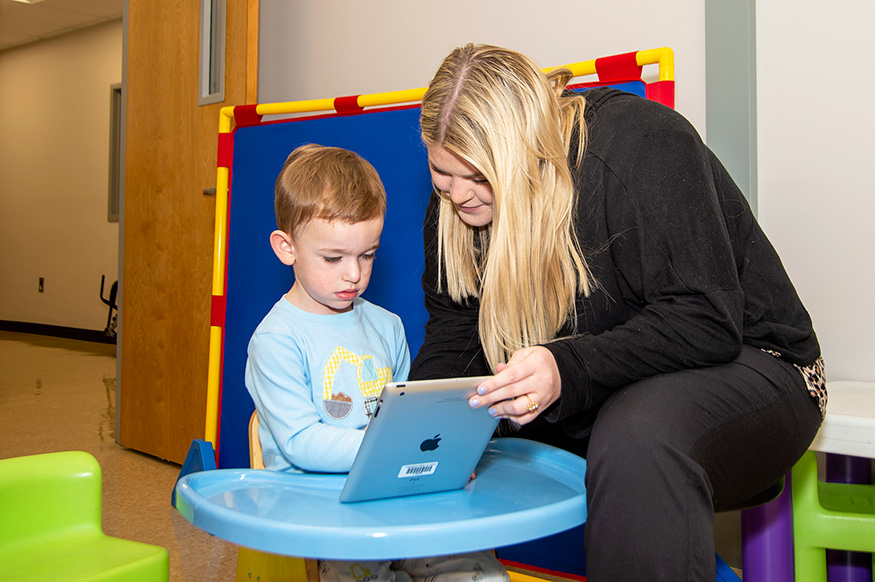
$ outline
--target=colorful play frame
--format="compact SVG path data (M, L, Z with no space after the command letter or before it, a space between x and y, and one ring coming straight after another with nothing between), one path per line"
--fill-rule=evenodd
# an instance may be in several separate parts
M272 228L273 182L287 154L298 145L311 141L354 149L376 166L387 187L389 207L380 256L392 251L394 231L390 224L407 222L416 238L403 240L402 247L418 246L420 263L410 263L411 270L421 267L421 227L424 205L431 188L427 175L424 152L418 139L418 126L409 126L419 118L415 111L425 91L421 89L281 103L257 104L222 108L220 114L216 194L216 208L208 382L204 440L215 448L217 465L221 467L247 466L248 460L246 426L254 407L243 385L243 369L246 357L245 346L254 328L273 303L290 286L291 276L287 271L283 283L264 304L253 305L247 296L236 296L234 259L229 260L241 243L233 219L249 211L239 207L250 204L248 193L254 189L243 183L250 175L272 185L270 190L257 190L259 198L268 198L270 213L265 228L256 233L256 239L265 241ZM674 55L670 47L628 53L565 65L577 78L594 77L573 86L577 89L611 85L674 108ZM392 153L385 168L378 163L386 158L387 144L380 141L384 133L388 139L397 134L384 129L395 121L410 136L402 136L402 143L389 145L413 151L413 157L421 155L421 193L419 215L403 216L393 210L401 206L402 199L392 193L410 191L410 183L396 184L393 175L402 159ZM421 344L421 325L416 330L414 323L424 324L424 310L413 302L395 305L400 296L388 294L381 286L380 276L388 276L375 268L367 298L399 314L407 327L411 351L413 355ZM306 134L310 131L314 134L302 137L276 137L267 147L278 141L277 164L267 166L264 154L248 155L246 148L263 148L264 139L243 133L285 133ZM379 120L377 132L360 120L379 111L399 119ZM350 133L358 129L368 132L366 143L343 145ZM245 320L246 329L234 329L229 325L240 320L234 310L250 310L253 315ZM658 80L644 82L642 74L646 65L658 65ZM417 276L411 278L411 287L402 295L422 299ZM270 248L262 244L261 248L245 250L255 255L264 255L274 262ZM229 352L228 342L233 334L239 338L236 352ZM296 116L272 121L263 121L264 116ZM259 287L263 284L247 279L249 286ZM250 173L247 164L260 165ZM249 228L253 225L242 222L238 228ZM279 272L280 265L270 267Z

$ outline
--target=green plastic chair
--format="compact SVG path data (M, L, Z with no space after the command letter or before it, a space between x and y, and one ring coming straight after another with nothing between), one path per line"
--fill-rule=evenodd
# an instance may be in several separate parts
M818 481L816 453L808 450L792 469L793 523L794 534L795 576L797 582L827 582L826 548L862 552L875 552L875 485L829 483Z
M88 453L74 451L43 454L0 460L0 579L7 581L95 581L156 582L169 580L169 558L166 548L104 535L101 524L102 494L101 468L96 459Z

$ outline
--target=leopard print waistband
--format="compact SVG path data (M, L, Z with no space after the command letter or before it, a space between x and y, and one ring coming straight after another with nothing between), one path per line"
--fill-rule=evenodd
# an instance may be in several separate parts
M806 366L793 365L801 374L810 395L817 400L821 415L821 419L825 417L828 398L826 386L825 371L824 362L822 357L818 357L814 363ZM781 353L771 350L763 349L763 351L775 357L781 358Z

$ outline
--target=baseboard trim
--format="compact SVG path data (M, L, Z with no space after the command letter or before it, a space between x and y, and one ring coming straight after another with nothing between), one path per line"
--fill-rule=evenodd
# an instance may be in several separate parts
M116 344L116 337L107 336L105 332L96 330L92 330L26 322L21 322L4 320L0 320L0 331L5 331L47 336L109 344Z

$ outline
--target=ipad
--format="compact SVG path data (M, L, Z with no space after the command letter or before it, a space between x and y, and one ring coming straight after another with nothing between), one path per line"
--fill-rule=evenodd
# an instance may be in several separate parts
M341 502L354 502L460 489L467 484L498 423L485 408L472 409L468 404L469 397L476 393L476 388L487 376L477 377L411 381L387 384L383 389L376 408L339 498Z

